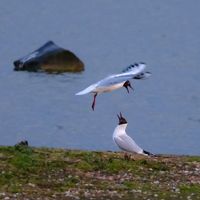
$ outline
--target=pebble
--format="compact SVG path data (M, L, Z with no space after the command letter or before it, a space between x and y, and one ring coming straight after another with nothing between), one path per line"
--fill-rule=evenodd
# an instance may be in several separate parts
M175 192L180 193L180 189L178 187L177 189L176 187Z
M158 172L161 174L165 174L167 172L163 171Z
M34 187L35 187L35 184L31 183L28 183L29 186Z
M158 181L154 181L154 184L157 184L161 183L157 180Z
M132 190L130 191L134 193L138 191L134 189L132 189Z

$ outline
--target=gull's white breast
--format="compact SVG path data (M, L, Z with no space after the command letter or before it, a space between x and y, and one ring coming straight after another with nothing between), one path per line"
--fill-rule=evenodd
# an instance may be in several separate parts
M124 82L120 82L122 83L119 83L107 86L96 87L92 92L97 93L95 92L99 93L108 92L121 88L122 86L123 88Z

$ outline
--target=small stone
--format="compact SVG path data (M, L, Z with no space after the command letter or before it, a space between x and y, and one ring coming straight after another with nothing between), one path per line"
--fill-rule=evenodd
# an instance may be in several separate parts
M131 192L135 193L137 191L134 189L132 189Z
M34 187L35 187L35 184L31 183L28 183L29 186Z
M179 193L181 191L179 190L181 189L177 188L176 187L175 192Z
M165 174L167 172L163 171L158 172L161 174Z
M6 195L3 191L1 194L0 192L0 196L5 196Z
M157 180L158 181L154 181L154 184L157 184L161 183Z

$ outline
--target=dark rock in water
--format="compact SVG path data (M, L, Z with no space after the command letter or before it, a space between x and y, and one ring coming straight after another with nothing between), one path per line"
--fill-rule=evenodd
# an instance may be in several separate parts
M58 46L51 41L49 41L41 47L33 52L22 58L13 62L15 67L14 70L19 71L28 71L32 72L43 71L51 73L73 72L80 72L84 70L84 65L82 61L73 53Z

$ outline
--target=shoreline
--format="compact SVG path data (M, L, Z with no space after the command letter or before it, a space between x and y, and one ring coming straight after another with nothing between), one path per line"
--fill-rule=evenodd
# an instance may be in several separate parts
M0 199L67 199L71 200L76 199L114 199L182 199L200 199L200 156L176 155L159 155L155 157L149 157L138 155L134 155L130 160L125 160L123 152L111 152L80 150L57 148L39 148L20 145L13 146L0 146Z

